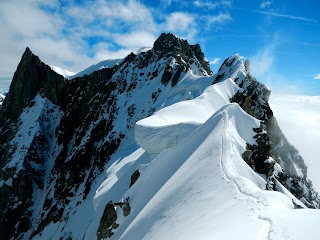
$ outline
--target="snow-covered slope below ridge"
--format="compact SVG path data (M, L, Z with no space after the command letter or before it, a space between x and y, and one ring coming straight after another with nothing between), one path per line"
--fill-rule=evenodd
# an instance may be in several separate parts
M130 205L130 214L124 218L122 206L115 207L118 227L111 230L112 234L111 239L227 239L318 239L320 235L315 229L320 217L320 211L309 209L294 209L294 202L305 208L303 204L291 194L277 181L278 192L264 190L267 183L265 177L253 171L241 156L246 149L246 144L256 144L254 128L260 127L260 121L245 113L237 104L226 101L240 89L231 78L206 88L203 95L195 99L177 103L163 109L151 116L138 122L140 128L136 129L136 138L142 127L148 128L150 136L160 134L151 129L172 126L170 129L172 138L176 136L183 138L174 145L166 146L167 150L155 155L154 150L149 153L142 148L129 150L126 156L120 153L114 156L116 161L107 169L105 179L98 180L95 185L96 193L84 204L66 224L66 229L79 239L82 235L79 226L86 226L87 219L80 219L84 215L91 220L84 234L84 239L95 239L100 219L108 202L125 202L127 198ZM43 235L55 238L65 231L50 224L36 239L41 239ZM128 191L128 186L131 175L137 169L141 176ZM203 116L189 114L201 106L209 111ZM189 128L187 124L191 122L196 124L196 128ZM163 121L153 121L163 116ZM177 122L183 127L175 128ZM184 136L180 132L189 132ZM168 119L175 120L168 123ZM156 143L151 141L151 145Z
M40 62L31 52L27 50L12 85L17 92L10 90L0 115L2 148L0 148L0 175L1 201L8 204L0 206L3 229L8 229L0 237L7 233L7 239L100 239L106 238L117 239L228 239L236 237L242 239L302 239L301 235L309 239L318 239L315 223L319 221L319 210L302 209L293 210L298 207L305 208L304 204L294 197L278 182L276 175L284 172L279 164L274 164L271 155L262 151L267 141L264 117L270 117L267 101L268 90L253 79L238 55L227 58L217 74L212 75L198 45L189 46L187 42L170 34L162 34L150 51L128 55L120 64L94 72L85 76L69 80L56 76L41 63L35 66L35 71L22 71L27 62ZM56 82L43 82L44 88L30 93L35 94L33 101L14 103L14 95L26 90L20 87L19 77L38 71ZM135 140L141 130L145 132L157 143L161 128L170 130L170 135L162 146L151 152L147 142L138 146ZM30 118L34 111L39 113L39 118L29 123L29 129L22 137L30 138L27 144L16 144L21 128L28 129L28 123L19 123ZM14 160L20 163L18 169L10 156L14 151L23 147L24 158ZM248 165L242 158L242 152L252 151L248 158ZM21 108L21 112L10 113L10 104ZM50 123L51 116L56 116L55 125ZM16 118L17 122L15 129L10 121ZM247 112L261 120L257 120L243 111L239 105ZM278 191L266 191L266 186L274 183L269 189ZM190 114L196 108L198 116ZM298 225L298 220L308 224ZM266 171L258 175L257 170ZM285 181L291 183L290 176Z
M76 74L77 73L73 72L67 70L60 67L54 66L52 65L50 66L52 70L61 75L65 77L66 78L67 78Z
M254 239L318 239L320 235L316 229L316 225L320 218L320 212L316 210L294 210L293 200L302 204L289 193L278 183L283 193L265 190L266 181L243 161L241 154L246 150L246 143L255 143L253 128L260 126L260 122L248 115L236 104L226 104L213 115L187 138L179 143L174 147L162 152L147 166L143 166L142 175L128 192L124 195L123 199L129 198L132 213L128 217L119 219L120 228L115 230L115 234L111 239ZM117 214L122 214L120 209Z
M278 192L266 190L266 178L252 170L242 159L242 155L246 148L246 143L256 144L254 129L260 126L260 121L247 114L236 104L230 104L219 99L230 99L230 90L235 92L239 89L230 78L218 85L209 86L204 95L192 100L178 103L163 109L151 116L138 122L136 128L136 139L153 156L159 150L168 149L159 154L147 167L143 166L141 179L122 197L131 199L131 206L134 212L128 218L119 220L120 229L115 231L114 239L269 239L318 239L320 235L314 228L320 219L320 210L294 210L294 203L305 206L290 193L277 181ZM205 108L209 113L199 113L199 108ZM199 128L190 128L189 123L195 124ZM213 114L206 118L205 114ZM141 188L146 193L141 193ZM212 95L207 94L211 90Z
M122 207L116 207L117 218L115 222L119 225L117 229L108 229L114 234L111 239L236 239L318 239L320 235L315 229L317 223L320 219L320 214L318 210L305 209L295 210L296 205L305 208L304 204L297 199L276 180L278 192L266 190L266 177L253 171L244 161L241 156L246 149L246 144L256 144L254 129L260 127L260 122L247 114L236 104L231 104L227 101L239 88L230 77L222 82L208 87L201 96L192 100L183 101L160 110L151 116L137 122L135 135L137 139L144 147L125 157L122 161L110 167L108 171L109 177L100 186L95 197L95 210L99 213L101 202L116 201L125 202L127 198L131 208L129 216L124 217ZM122 178L128 178L131 172L137 168L141 176L133 186L117 200L110 197L124 183ZM236 54L234 64L241 64L234 69L240 70L234 77L245 76L247 72ZM86 239L94 236L95 231L87 230ZM208 112L199 115L199 108L205 108ZM164 144L160 143L165 136ZM301 224L302 220L309 224Z

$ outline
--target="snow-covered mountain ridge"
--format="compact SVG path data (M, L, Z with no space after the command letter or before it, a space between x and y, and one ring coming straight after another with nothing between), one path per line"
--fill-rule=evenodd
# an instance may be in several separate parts
M320 220L319 210L305 209L309 207L319 207L319 198L306 177L307 171L302 159L296 151L279 132L277 123L268 104L270 90L255 80L249 70L249 62L243 63L237 55L227 58L217 73L213 75L199 45L189 45L187 41L170 34L163 34L155 41L153 49L137 54L132 53L117 64L113 64L84 76L67 79L53 71L28 49L23 55L0 113L1 164L0 177L0 188L3 193L0 197L1 227L0 239L145 239L229 239L243 234L243 239L296 239L307 234L310 240L319 238L314 223ZM313 221L308 225L297 225L301 221ZM231 223L235 230L228 230Z

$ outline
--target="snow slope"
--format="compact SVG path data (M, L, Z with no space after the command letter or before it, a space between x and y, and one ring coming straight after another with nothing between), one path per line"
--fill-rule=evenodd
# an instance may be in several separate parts
M24 160L26 156L28 149L34 140L43 132L48 132L52 133L59 123L61 118L63 114L56 105L46 98L42 98L40 95L36 95L33 106L26 108L23 112L20 117L20 122L22 123L19 127L18 133L16 135L11 141L11 145L15 146L16 151L14 153L11 161L4 168L13 168L18 172L23 169L25 164ZM35 165L41 165L38 163L32 162L30 163L36 166L35 168L40 167ZM53 152L47 152L48 155L54 155L54 149ZM44 121L40 123L37 119L42 118Z
M254 143L252 128L259 126L259 122L247 114L236 104L227 104L211 117L189 137L174 147L160 153L143 172L142 176L128 192L124 195L123 199L129 197L132 213L127 217L119 220L120 225L112 239L250 239L301 239L302 235L306 239L318 239L320 235L315 229L315 225L320 219L320 213L316 210L293 210L293 204L287 196L279 192L264 191L266 182L257 174L242 160L241 155L245 148L245 143ZM301 220L307 220L311 214L313 220L312 224L301 224ZM120 216L121 211L117 211Z
M77 73L73 72L67 70L60 67L54 66L52 65L50 66L52 70L61 75L65 77L66 78L67 78L76 74Z
M71 79L78 77L82 77L82 76L91 74L93 72L103 68L111 68L120 62L123 59L111 59L109 60L105 60L91 66L76 74L75 73L71 75L70 76Z
M128 197L132 212L125 218L120 207L116 209L118 217L116 221L119 225L111 239L128 239L132 240L149 239L231 239L255 240L260 239L276 240L281 239L320 239L320 234L317 230L317 224L320 220L319 210L303 209L295 210L292 200L303 207L302 203L277 183L279 192L266 191L266 181L263 176L256 173L244 162L241 156L246 148L246 143L255 144L253 128L259 127L259 121L248 115L236 104L230 104L228 100L237 89L232 79L228 79L204 89L205 84L212 82L212 77L196 77L189 71L176 87L173 94L166 99L160 99L159 102L165 102L164 106L179 99L192 99L163 108L152 116L138 122L136 128L136 138L143 148L132 147L129 142L122 144L122 151L115 153L106 167L106 171L98 178L92 186L96 191L91 191L86 200L77 211L71 214L66 223L50 223L41 234L32 239L41 239L45 236L50 239L67 238L69 231L74 239L96 239L98 226L106 205L109 201L120 202ZM77 191L78 200L76 198L68 207L71 213L78 202L82 202L83 185ZM137 168L142 175L129 190L130 178ZM162 146L156 146L159 142L158 134L166 138L161 129L170 134ZM194 88L186 92L185 88L190 82L194 82ZM142 110L146 105L142 97L138 105ZM176 138L180 140L168 145L168 140ZM246 74L241 68L235 77ZM200 97L193 99L199 91L205 91ZM149 141L144 141L143 136L151 135ZM119 114L119 119L125 117Z
M230 104L226 103L202 124L193 133L171 148L161 152L157 157L153 159L141 149L130 155L108 169L108 179L102 183L96 194L94 204L96 212L102 212L103 201L105 205L113 195L115 203L128 197L132 211L128 217L122 217L122 208L117 208L119 229L114 230L113 239L251 239L319 239L320 235L315 226L320 219L320 214L318 210L305 209L295 210L292 200L302 206L304 205L289 193L278 183L278 187L284 193L265 190L266 181L243 161L241 154L246 150L246 143L254 144L254 134L252 129L259 126L259 121L248 115L236 104ZM122 180L137 166L140 170L141 176L131 189L119 198L119 190L129 183ZM153 127L158 123L153 121L163 114L167 119L174 118L176 112L169 109L179 108L174 105L159 111L152 117L143 120L145 127ZM187 114L173 122L185 123L195 117ZM91 239L94 235L94 229L88 231L85 239ZM210 100L214 103L215 98L211 96ZM183 112L182 105L180 111ZM206 91L213 88L209 87Z
M144 149L150 153L156 154L179 143L194 131L198 127L208 120L217 110L229 102L229 100L239 89L237 85L230 78L225 81L214 85L207 88L202 95L192 100L179 102L157 112L153 115L136 123L135 136L137 143Z

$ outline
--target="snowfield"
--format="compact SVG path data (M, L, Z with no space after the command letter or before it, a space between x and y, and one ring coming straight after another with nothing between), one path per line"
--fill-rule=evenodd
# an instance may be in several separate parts
M50 66L52 70L61 75L65 77L66 78L67 78L76 74L77 73L73 72L67 70L60 67L51 65L52 66Z
M77 77L81 77L85 75L88 75L94 72L95 71L105 68L111 68L120 62L123 59L113 59L111 60L105 60L91 66L78 73L73 73L73 74L69 76L71 80L72 79Z
M320 232L317 228L320 221L320 211L307 208L277 181L278 192L267 191L265 177L254 172L241 157L246 148L246 143L255 144L253 128L260 126L259 121L246 113L236 103L230 104L229 100L239 89L234 82L235 78L245 77L246 71L240 60L234 62L236 70L231 78L211 86L213 77L196 76L191 72L186 73L175 89L175 92L159 102L164 102L163 108L149 117L136 122L135 138L140 147L128 142L122 143L121 150L115 153L109 162L104 173L97 178L91 187L97 191L91 191L78 210L72 213L65 223L51 223L39 234L32 239L58 239L62 236L66 238L71 231L73 239L97 239L97 230L106 205L109 201L120 202L128 198L132 212L125 218L120 207L116 207L118 228L112 230L114 234L111 239L135 240L196 239L280 240L284 239L297 240L305 239L320 240ZM129 188L131 174L138 169L141 175L133 186ZM85 189L83 184L76 192L80 203L82 200L81 192ZM184 86L189 85L192 80L194 88L187 93ZM69 204L70 211L76 208L77 200ZM293 201L302 207L302 209L294 209ZM144 101L143 97L137 106L143 107ZM178 102L171 106L170 102ZM178 99L186 100L179 103Z
M175 146L159 154L143 172L142 176L123 198L130 197L130 201L133 212L120 223L120 228L116 230L113 239L318 239L320 235L315 229L316 222L320 221L320 211L307 209L294 210L292 199L302 206L303 204L289 193L285 194L265 190L265 180L252 170L242 159L241 155L245 150L246 142L254 143L252 128L259 126L259 122L247 114L236 104L226 104L190 135ZM154 118L151 117L141 121L146 126L154 126ZM164 109L153 116L161 116L160 112L165 112L168 119L170 113ZM313 222L308 221L310 215ZM172 118L175 112L171 110Z

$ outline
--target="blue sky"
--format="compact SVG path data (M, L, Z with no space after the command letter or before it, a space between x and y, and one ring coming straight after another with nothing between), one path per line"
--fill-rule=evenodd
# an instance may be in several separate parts
M79 71L102 60L123 57L137 48L151 46L161 32L171 32L186 39L191 43L199 43L211 64L212 70L216 72L223 60L234 53L238 53L245 58L249 58L251 62L251 70L257 79L265 83L275 92L282 92L313 95L320 95L320 26L319 11L320 5L319 1L309 0L302 1L292 0L249 1L231 0L210 1L206 0L161 0L155 1L139 0L121 0L115 1L95 0L87 1L75 0L71 1L63 0L1 0L0 5L0 87L8 85L17 66L26 45L47 64L59 66L74 72Z

